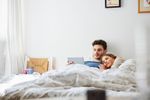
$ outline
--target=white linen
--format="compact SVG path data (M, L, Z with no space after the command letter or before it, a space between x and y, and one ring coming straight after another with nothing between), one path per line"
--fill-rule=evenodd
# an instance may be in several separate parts
M5 94L7 89L11 88L15 85L26 82L34 80L38 78L39 76L39 75L25 74L21 74L17 75L12 75L6 76L2 78L1 77L0 84L0 96L6 95Z
M110 67L113 68L118 68L125 60L124 59L120 57L116 57L116 58L112 66Z
M15 86L14 88L8 89L4 98L9 99L11 99L10 98L14 100L15 98L19 99L30 98L51 97L58 96L77 95L82 95L84 90L85 91L88 89L86 88L81 88L83 89L81 93L81 91L75 92L76 93L71 92L71 88L74 87L82 87L94 88L111 90L118 91L136 91L136 85L134 71L135 73L135 60L134 60L131 59L126 61L117 68L113 68L103 72L100 72L99 69L95 68L92 68L84 65L76 64L71 65L63 69L58 70L54 70L44 73L40 78L35 81L25 83Z

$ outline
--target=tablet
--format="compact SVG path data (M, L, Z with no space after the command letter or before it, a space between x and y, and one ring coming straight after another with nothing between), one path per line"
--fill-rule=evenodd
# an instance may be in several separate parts
M82 57L68 57L68 62L72 62L76 64L84 64L84 58Z

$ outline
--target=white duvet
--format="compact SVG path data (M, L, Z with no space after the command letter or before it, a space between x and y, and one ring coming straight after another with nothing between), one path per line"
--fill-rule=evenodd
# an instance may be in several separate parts
M77 64L70 65L63 69L56 70L52 70L43 74L41 77L34 81L23 83L6 90L6 94L4 96L0 97L0 99L21 100L19 99L32 98L50 97L59 96L79 95L82 95L88 88L93 89L97 88L100 89L104 89L116 91L136 91L135 71L135 60L131 59L130 59L128 60L127 60L123 63L117 68L114 68L101 72L96 68L91 68L87 66L83 65Z
M7 90L7 89L11 88L15 85L26 82L31 81L36 79L41 75L37 75L25 74L21 74L17 75L13 74L13 75L4 76L0 78L0 96L2 96L6 94Z

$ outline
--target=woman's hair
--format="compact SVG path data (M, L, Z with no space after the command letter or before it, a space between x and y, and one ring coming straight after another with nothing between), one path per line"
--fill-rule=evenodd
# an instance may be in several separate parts
M108 56L114 59L116 59L116 56L114 54L108 53L103 55L102 54L101 61L102 61L103 56Z

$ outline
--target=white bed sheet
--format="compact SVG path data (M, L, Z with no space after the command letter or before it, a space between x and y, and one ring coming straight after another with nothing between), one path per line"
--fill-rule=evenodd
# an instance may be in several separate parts
M5 94L7 89L11 88L16 85L22 83L35 80L35 79L39 78L40 75L26 74L20 74L16 75L12 75L1 77L0 84L0 96L6 95Z

